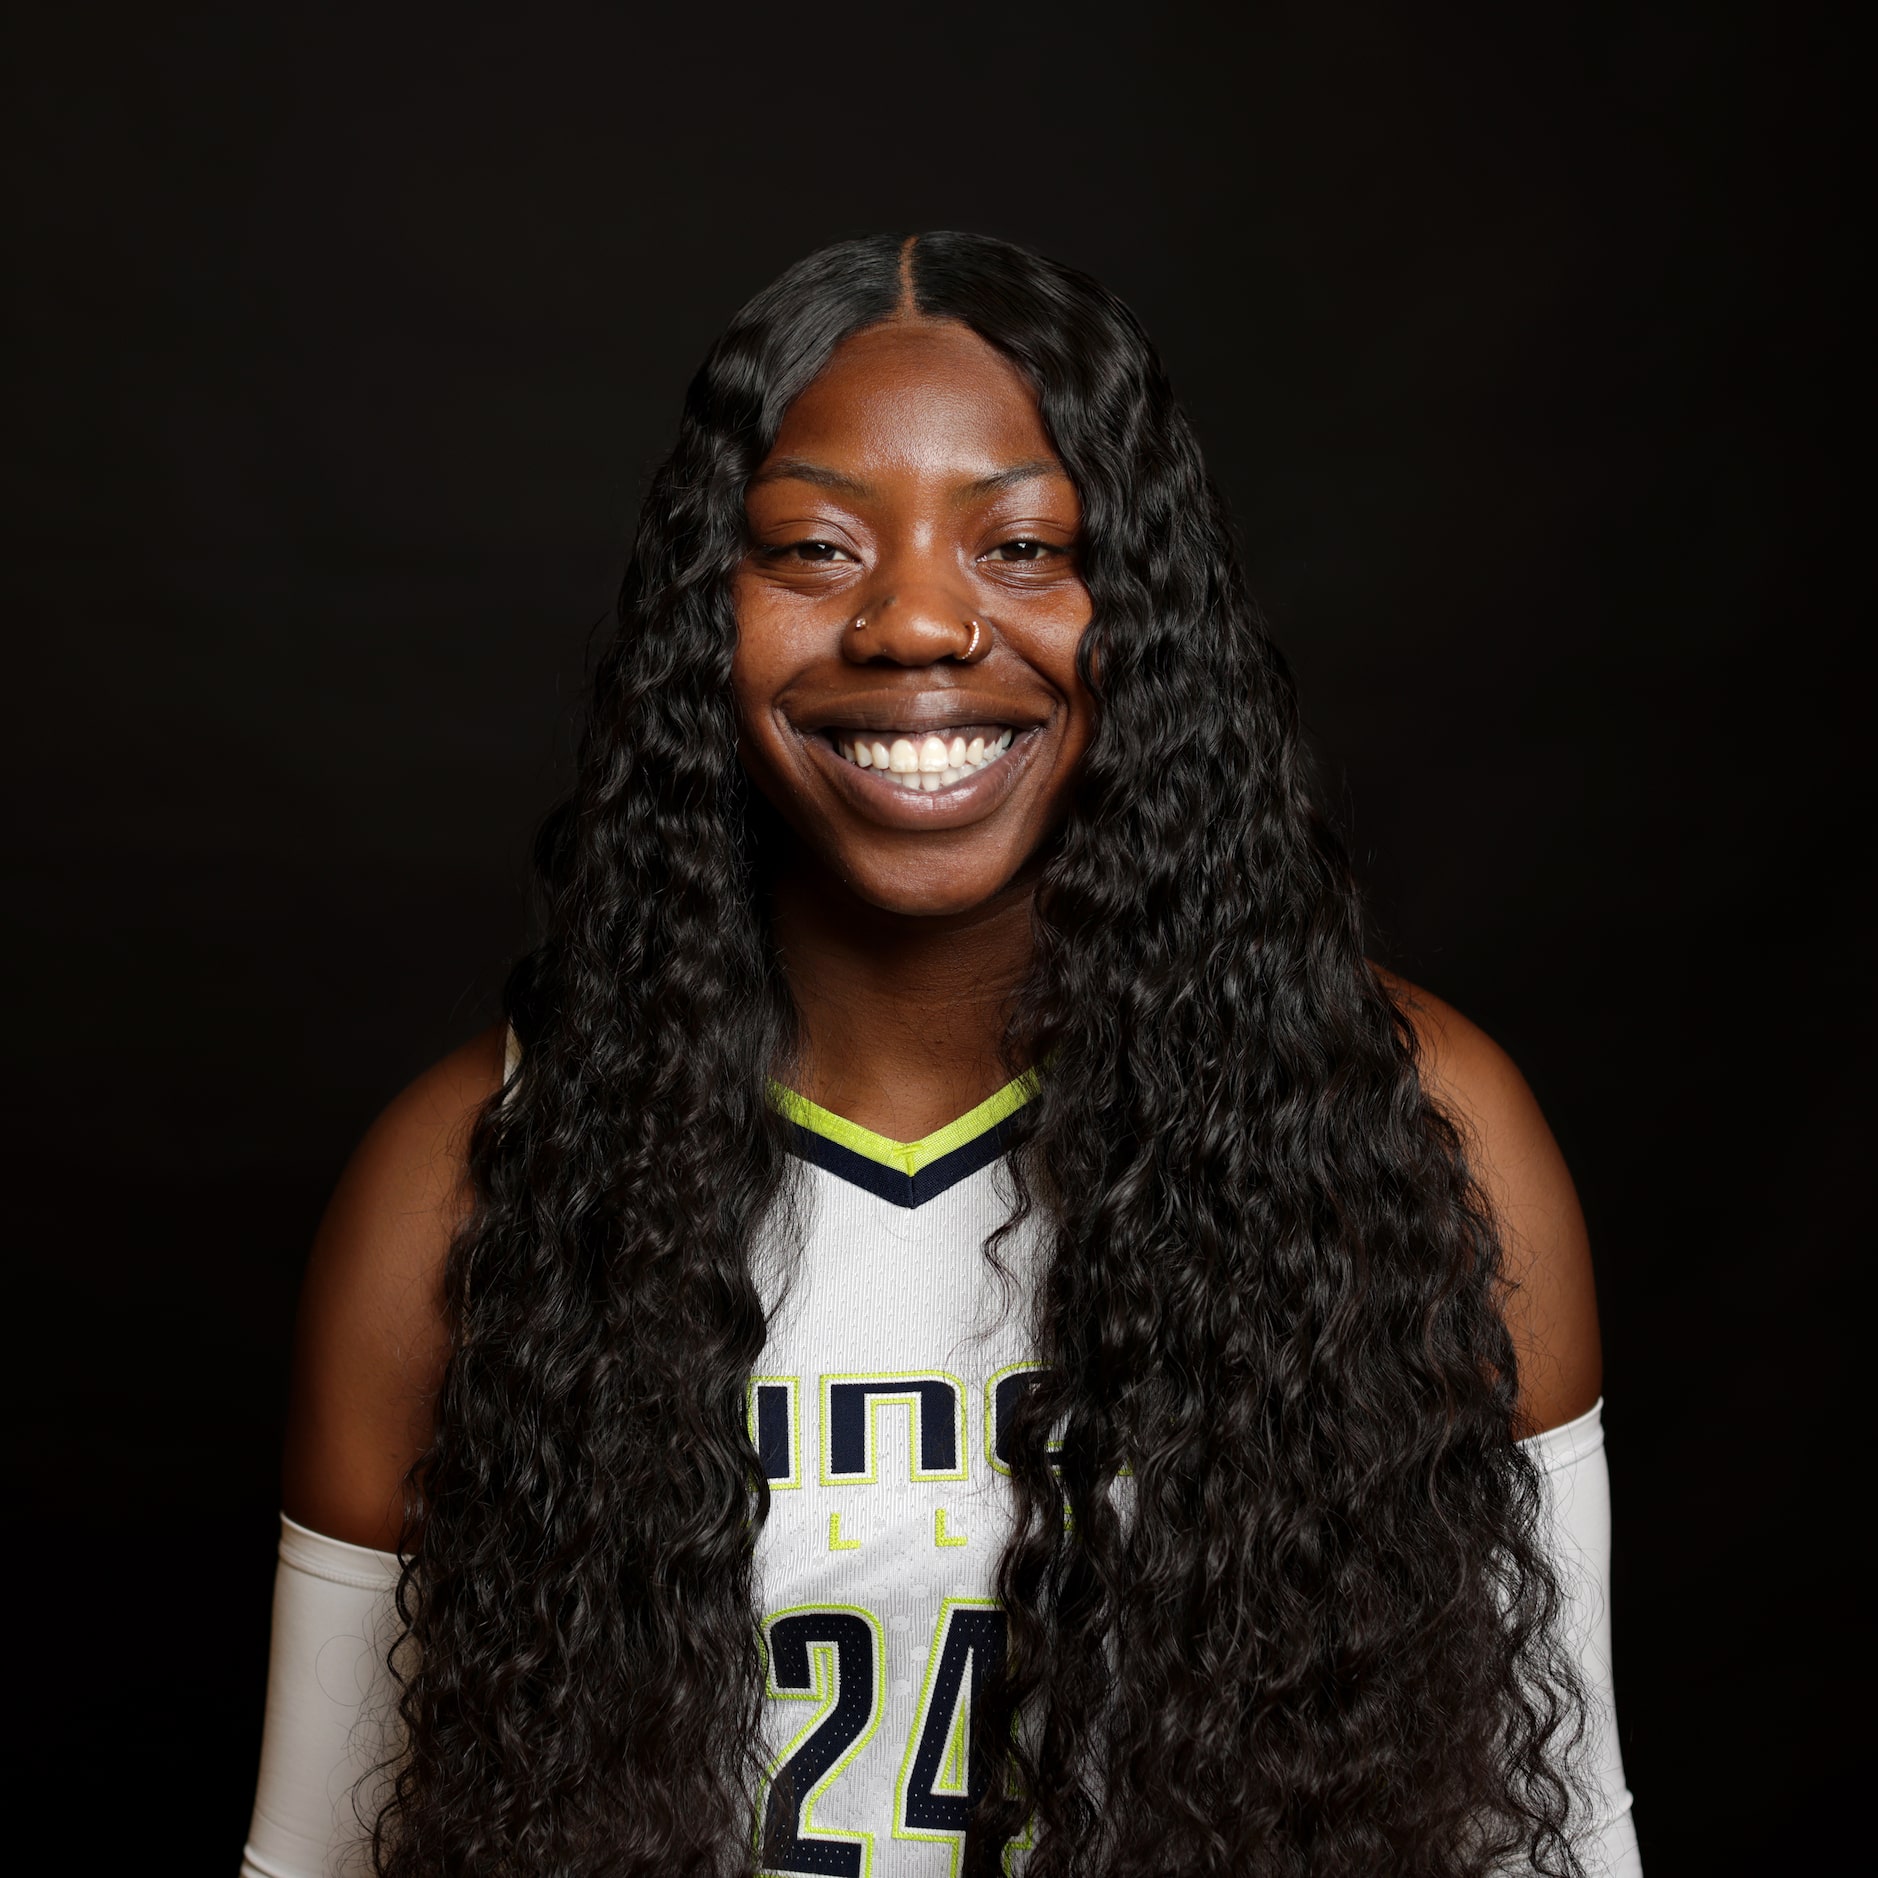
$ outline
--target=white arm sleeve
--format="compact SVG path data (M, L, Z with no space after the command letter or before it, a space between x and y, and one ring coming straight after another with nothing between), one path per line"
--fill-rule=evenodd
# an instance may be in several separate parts
M1611 1504L1599 1399L1583 1416L1522 1443L1544 1476L1549 1516L1549 1553L1567 1596L1564 1633L1575 1648L1587 1693L1584 1769L1597 1817L1577 1847L1592 1878L1643 1878L1617 1733L1612 1666L1610 1599Z
M260 1777L240 1878L357 1878L370 1870L365 1827L379 1796L358 1782L387 1759L395 1741L395 1687L385 1658L397 1631L392 1598L400 1571L396 1557L312 1533L283 1516ZM1611 1511L1599 1400L1584 1416L1523 1443L1545 1478L1550 1553L1567 1595L1566 1631L1575 1646L1588 1695L1586 1767L1597 1818L1578 1847L1592 1878L1643 1878L1616 1730L1609 1593Z
M385 1761L394 1742L396 1687L385 1658L398 1633L393 1599L400 1568L396 1557L317 1534L283 1517L274 1595L271 1650L260 1773L240 1878L348 1878L371 1872L368 1823L382 1797L373 1784L359 1782Z

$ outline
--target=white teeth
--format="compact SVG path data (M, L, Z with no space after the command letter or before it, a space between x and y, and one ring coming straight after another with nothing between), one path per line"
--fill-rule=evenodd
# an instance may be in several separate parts
M833 745L841 756L860 767L884 774L885 778L913 792L930 792L956 785L1001 756L1013 744L1014 731L1007 729L995 738L954 736L949 740L932 733L917 741L906 737L894 738L890 744L882 739L847 741L836 738Z

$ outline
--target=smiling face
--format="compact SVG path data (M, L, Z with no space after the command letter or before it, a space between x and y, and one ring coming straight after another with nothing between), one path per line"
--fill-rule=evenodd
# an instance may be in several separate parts
M1074 665L1091 606L1077 567L1081 504L1048 439L1031 389L1013 364L960 323L901 319L851 337L791 407L746 496L752 546L733 580L738 642L732 673L746 770L809 850L862 901L888 912L937 916L978 907L1019 881L1066 810L1092 726L1093 703Z

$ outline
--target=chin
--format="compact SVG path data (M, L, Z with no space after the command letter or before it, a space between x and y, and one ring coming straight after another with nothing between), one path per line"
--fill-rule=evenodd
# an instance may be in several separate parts
M998 897L1009 883L1009 874L993 869L961 876L925 877L913 870L886 866L842 870L847 885L859 900L880 911L903 917L940 918L968 913Z

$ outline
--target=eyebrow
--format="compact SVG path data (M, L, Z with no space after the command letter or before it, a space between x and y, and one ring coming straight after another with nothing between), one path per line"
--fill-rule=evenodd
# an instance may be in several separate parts
M959 499L968 500L996 493L1004 488L1028 481L1057 477L1067 480L1067 475L1060 464L1052 460L1034 460L1016 465L965 485L958 493Z
M747 487L752 488L783 480L797 480L866 498L874 493L871 485L828 467L802 459L782 458L767 465L752 476Z
M797 458L782 458L771 462L750 479L749 488L786 480L796 480L844 493L864 501L877 493L870 484L824 465ZM965 484L954 493L955 502L977 500L1023 482L1066 475L1059 462L1041 459L1021 463Z

